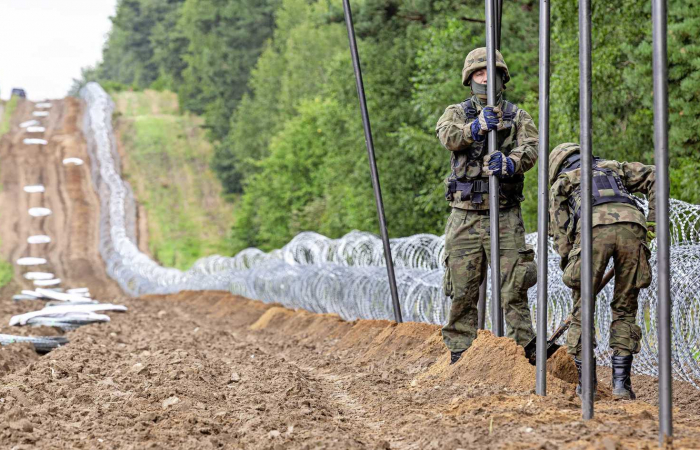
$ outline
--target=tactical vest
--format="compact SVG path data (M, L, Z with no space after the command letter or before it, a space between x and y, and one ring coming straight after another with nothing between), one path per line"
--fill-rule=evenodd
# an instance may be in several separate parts
M631 195L624 185L618 172L614 170L597 166L600 158L594 158L591 188L592 192L592 206L594 207L602 204L613 203L620 203L634 205L638 210L643 211L636 196ZM568 200L570 209L573 213L573 217L574 223L580 219L581 203L581 187L580 183ZM565 160L559 173L565 173L580 168L581 163L579 152L571 155Z
M481 142L474 142L465 150L452 152L451 163L451 174L446 181L446 200L453 201L455 192L461 191L461 201L470 201L475 204L480 204L484 201L483 196L488 193L488 177L482 174L483 160L488 151L489 132ZM502 104L502 118L503 128L497 131L497 148L507 157L513 149L517 147L517 127L515 120L519 109L516 105L504 100ZM517 174L511 177L500 179L500 192L499 197L509 206L514 206L523 201L524 174ZM470 123L477 119L479 114L474 106L471 97L460 104L466 116L466 123Z

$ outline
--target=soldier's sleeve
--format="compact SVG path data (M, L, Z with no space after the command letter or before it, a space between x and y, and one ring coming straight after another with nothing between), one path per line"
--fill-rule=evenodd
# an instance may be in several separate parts
M633 193L642 193L646 195L648 200L649 210L647 220L651 222L656 222L655 199L656 194L655 187L655 165L647 165L637 162L630 163L622 163L621 166L624 173L624 182L627 189Z
M537 128L531 116L524 110L520 109L516 117L517 135L517 147L512 150L509 156L515 162L515 174L523 174L532 168L536 163L538 156L538 144L539 140Z
M452 105L447 108L439 120L436 126L436 134L442 145L448 150L453 151L465 150L474 142L471 137L470 124L466 122L466 116L462 108L458 105Z
M568 237L570 214L568 202L568 198L572 189L571 184L567 177L560 177L553 185L550 190L550 205L549 212L550 218L549 231L550 235L553 239L555 249L563 260L567 258L573 246Z

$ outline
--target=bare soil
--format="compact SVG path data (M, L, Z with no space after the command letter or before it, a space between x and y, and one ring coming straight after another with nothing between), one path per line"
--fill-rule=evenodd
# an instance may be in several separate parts
M599 369L602 401L597 402L594 420L581 421L580 402L574 393L575 370L564 351L554 355L548 377L549 396L534 396L534 371L515 342L482 331L472 347L456 365L450 367L437 325L364 320L346 323L336 316L294 311L221 292L185 292L169 296L124 297L107 277L96 249L96 212L99 206L89 184L88 164L80 167L71 182L59 160L65 155L87 158L79 133L66 122L78 120L80 105L68 100L51 110L52 144L44 150L25 149L15 133L0 141L0 177L5 185L0 199L2 209L3 257L27 256L26 234L38 228L57 238L44 252L61 278L87 285L100 299L121 302L130 308L126 314L113 314L111 323L83 327L67 334L72 343L39 358L28 346L12 345L0 350L0 440L2 448L254 449L657 449L656 381L644 376L632 380L641 399L635 402L611 401L606 393L610 369ZM675 448L700 448L700 406L697 389L682 383L675 384ZM27 194L17 192L22 182L9 183L15 177L35 183L39 177L47 186L46 202L63 211L48 219L27 219ZM9 297L19 289L19 283L5 288L0 299L0 325L14 313L37 308L33 302L13 303ZM78 219L88 222L79 234L73 234ZM23 121L32 109L22 104ZM71 198L68 185L80 190Z

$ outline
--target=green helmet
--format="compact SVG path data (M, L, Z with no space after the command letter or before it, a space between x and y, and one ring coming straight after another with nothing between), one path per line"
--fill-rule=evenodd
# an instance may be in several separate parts
M462 73L462 82L464 86L469 85L471 75L475 72L479 70L487 67L487 52L485 46L472 51L467 55ZM500 51L496 50L496 68L503 70L503 83L505 84L510 80L510 76L508 68Z
M554 184L559 174L562 165L567 158L572 154L580 152L580 146L576 143L563 143L553 149L549 156L549 179L550 185Z

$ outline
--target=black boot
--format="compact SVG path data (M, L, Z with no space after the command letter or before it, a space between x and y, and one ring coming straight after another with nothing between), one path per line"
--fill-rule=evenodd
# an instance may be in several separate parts
M463 351L453 352L451 352L451 360L450 365L452 365L456 363L461 357L464 352L464 349Z
M629 400L635 400L636 396L632 389L630 376L633 359L633 355L626 356L612 356L612 395L614 399Z
M582 361L577 358L573 358L577 369L578 375L578 384L576 388L576 393L581 399L582 395ZM596 361L594 357L593 361L594 367L593 375L594 393L594 401L599 400L599 396L597 390L597 376L595 368L596 366Z

